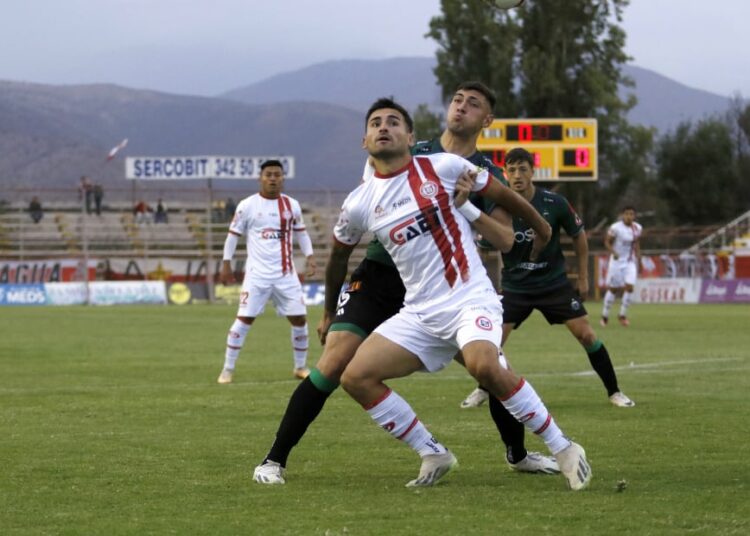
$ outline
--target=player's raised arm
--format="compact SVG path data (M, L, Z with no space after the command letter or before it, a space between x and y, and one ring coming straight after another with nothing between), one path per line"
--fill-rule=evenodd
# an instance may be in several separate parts
M454 202L456 207L480 234L496 248L504 253L510 251L513 245L513 235L512 220L504 211L497 209L493 210L492 217L486 214L468 200L476 177L476 172L466 170L459 178L457 182L454 197Z
M487 186L481 193L481 195L493 201L496 205L505 210L512 215L524 219L532 228L536 234L533 245L530 260L535 260L551 238L552 232L550 225L533 207L529 202L506 186L497 179L491 176Z

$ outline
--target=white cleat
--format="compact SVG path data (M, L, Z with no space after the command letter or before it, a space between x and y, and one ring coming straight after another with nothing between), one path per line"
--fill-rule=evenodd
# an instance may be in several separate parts
M552 474L556 474L560 473L560 468L555 457L546 456L538 452L527 452L527 456L516 464L508 462L510 468L519 472L535 473Z
M233 370L227 369L223 369L220 375L217 380L217 383L222 384L228 384L232 383L233 379Z
M460 407L464 409L468 408L479 407L489 399L489 393L481 388L477 387L461 402Z
M618 407L634 407L635 403L628 397L621 392L618 391L609 397L610 402L614 405Z
M582 490L589 484L592 476L592 470L586 458L585 452L583 448L574 441L568 447L556 455L559 466L561 471L566 478L569 488L574 491Z
M299 368L295 368L293 372L294 377L298 379L303 380L309 376L310 372L309 368L305 367L301 367Z
M422 462L417 479L411 481L406 484L406 487L425 487L434 485L445 475L451 470L458 465L456 457L448 450L445 454L428 455L422 458Z
M286 471L285 468L281 467L279 463L271 461L266 461L254 469L253 480L258 483L270 485L281 484L285 484L284 476Z

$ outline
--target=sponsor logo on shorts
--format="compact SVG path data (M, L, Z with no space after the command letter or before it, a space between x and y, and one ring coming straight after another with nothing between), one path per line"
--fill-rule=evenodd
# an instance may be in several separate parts
M483 330L491 331L493 327L492 321L488 318L484 316L481 316L476 318L475 322L478 327Z
M574 298L572 300L571 298L570 306L571 310L576 311L580 310L581 306L580 302Z

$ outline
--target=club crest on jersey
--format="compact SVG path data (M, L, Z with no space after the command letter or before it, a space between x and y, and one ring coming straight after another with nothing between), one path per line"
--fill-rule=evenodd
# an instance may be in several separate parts
M282 239L284 234L281 230L270 228L266 228L261 230L261 239Z
M476 326L483 330L491 331L493 327L492 321L488 318L484 316L481 316L476 318L475 322Z
M433 206L415 216L410 218L405 221L398 224L390 230L389 236L395 245L403 245L408 241L429 232L433 229L439 227L440 223L438 213L438 207Z
M284 219L288 220L292 218L292 214L291 211L287 210L284 210L281 215Z
M421 195L426 198L433 198L437 195L438 191L438 185L431 181L427 181L422 183L419 190Z

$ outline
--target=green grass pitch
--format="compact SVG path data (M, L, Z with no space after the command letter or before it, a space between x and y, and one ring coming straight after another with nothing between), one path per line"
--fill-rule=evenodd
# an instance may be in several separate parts
M506 350L515 368L532 382L566 433L586 447L594 473L591 489L578 493L566 491L563 477L515 474L505 466L501 443L485 407L463 411L458 405L474 384L455 363L435 376L420 374L391 383L438 438L455 452L461 465L435 488L416 490L403 487L418 472L419 458L406 446L382 432L342 390L337 391L290 458L286 486L268 487L251 482L252 469L267 451L294 386L288 323L270 312L258 319L247 339L232 386L217 386L226 334L236 309L228 306L138 307L0 308L0 534L318 534L322 535L415 534L591 535L608 534L750 534L750 410L750 309L746 306L641 306L632 307L632 327L595 328L612 355L623 391L637 401L634 410L611 407L597 377L592 375L584 352L562 326L549 327L537 313L511 337ZM311 335L322 311L311 307L309 324ZM311 337L310 364L320 355L320 345ZM537 437L527 438L531 450L545 450ZM599 304L590 304L593 319L598 318Z

